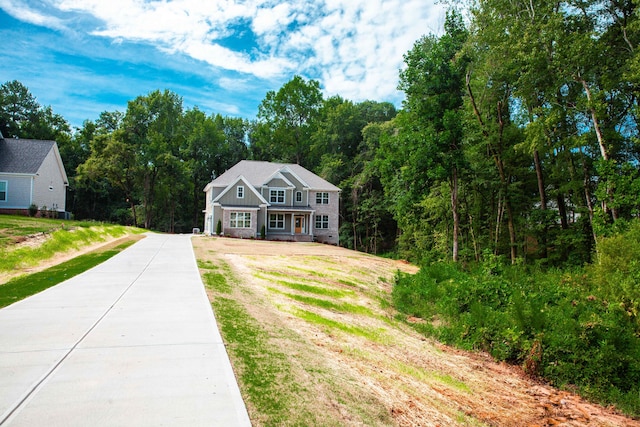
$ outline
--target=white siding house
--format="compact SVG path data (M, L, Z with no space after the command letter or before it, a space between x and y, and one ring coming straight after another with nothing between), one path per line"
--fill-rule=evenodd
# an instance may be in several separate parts
M66 196L66 188L69 182L55 141L49 141L25 139L3 139L0 133L0 212L15 213L26 213L32 204L39 208L57 212L61 214L65 212Z

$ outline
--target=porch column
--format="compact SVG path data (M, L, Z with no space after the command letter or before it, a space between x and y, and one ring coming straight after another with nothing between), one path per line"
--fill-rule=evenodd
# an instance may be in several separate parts
M295 215L293 212L291 215L291 235L294 235L295 233Z
M312 238L313 241L313 227L315 226L314 219L315 212L311 212L310 217L309 230L309 234Z

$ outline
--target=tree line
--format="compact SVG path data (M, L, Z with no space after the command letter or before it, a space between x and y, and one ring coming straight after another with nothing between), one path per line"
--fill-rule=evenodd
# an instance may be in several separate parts
M164 231L184 231L201 226L205 183L243 158L298 163L342 188L340 245L377 254L389 252L413 260L477 261L488 255L552 265L589 262L598 239L620 229L640 212L640 145L638 141L638 101L640 68L637 0L524 1L486 0L464 2L465 17L453 7L447 12L443 34L423 36L404 57L405 65L399 75L399 87L406 95L401 109L388 102L353 102L339 96L323 97L319 82L295 76L276 91L267 92L253 120L205 114L197 108L185 109L179 94L158 90L130 101L125 112L106 112L71 133L68 124L48 107L42 108L20 82L8 82L0 87L0 128L5 136L57 139L71 182L70 210L78 217L130 223Z

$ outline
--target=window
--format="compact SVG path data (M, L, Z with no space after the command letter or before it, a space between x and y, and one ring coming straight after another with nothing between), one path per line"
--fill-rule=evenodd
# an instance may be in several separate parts
M237 198L239 199L243 199L244 197L244 186L238 186L237 189Z
M297 191L296 194L296 202L302 202L302 193L301 191Z
M315 219L315 228L318 229L328 229L329 227L329 219L328 215L317 215Z
M325 192L320 192L316 193L316 204L329 204L329 193Z
M284 214L270 214L269 219L269 228L272 229L283 229L285 228L284 223L284 218L285 218Z
M284 204L285 202L285 190L281 189L271 189L270 192L270 201L271 203L280 204Z
M251 228L251 212L231 212L230 217L230 228Z
M0 201L3 201L1 202L7 201L7 192L8 182L6 181L0 181Z

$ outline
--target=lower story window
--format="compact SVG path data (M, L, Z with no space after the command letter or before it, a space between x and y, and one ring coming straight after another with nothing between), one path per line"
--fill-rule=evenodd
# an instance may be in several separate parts
M6 181L0 181L0 201L7 201L7 188L8 182Z
M270 214L269 219L269 228L272 229L284 229L284 214Z
M315 219L315 228L318 229L328 229L329 227L329 216L327 215L317 215Z
M230 217L230 228L251 228L251 212L231 212Z

